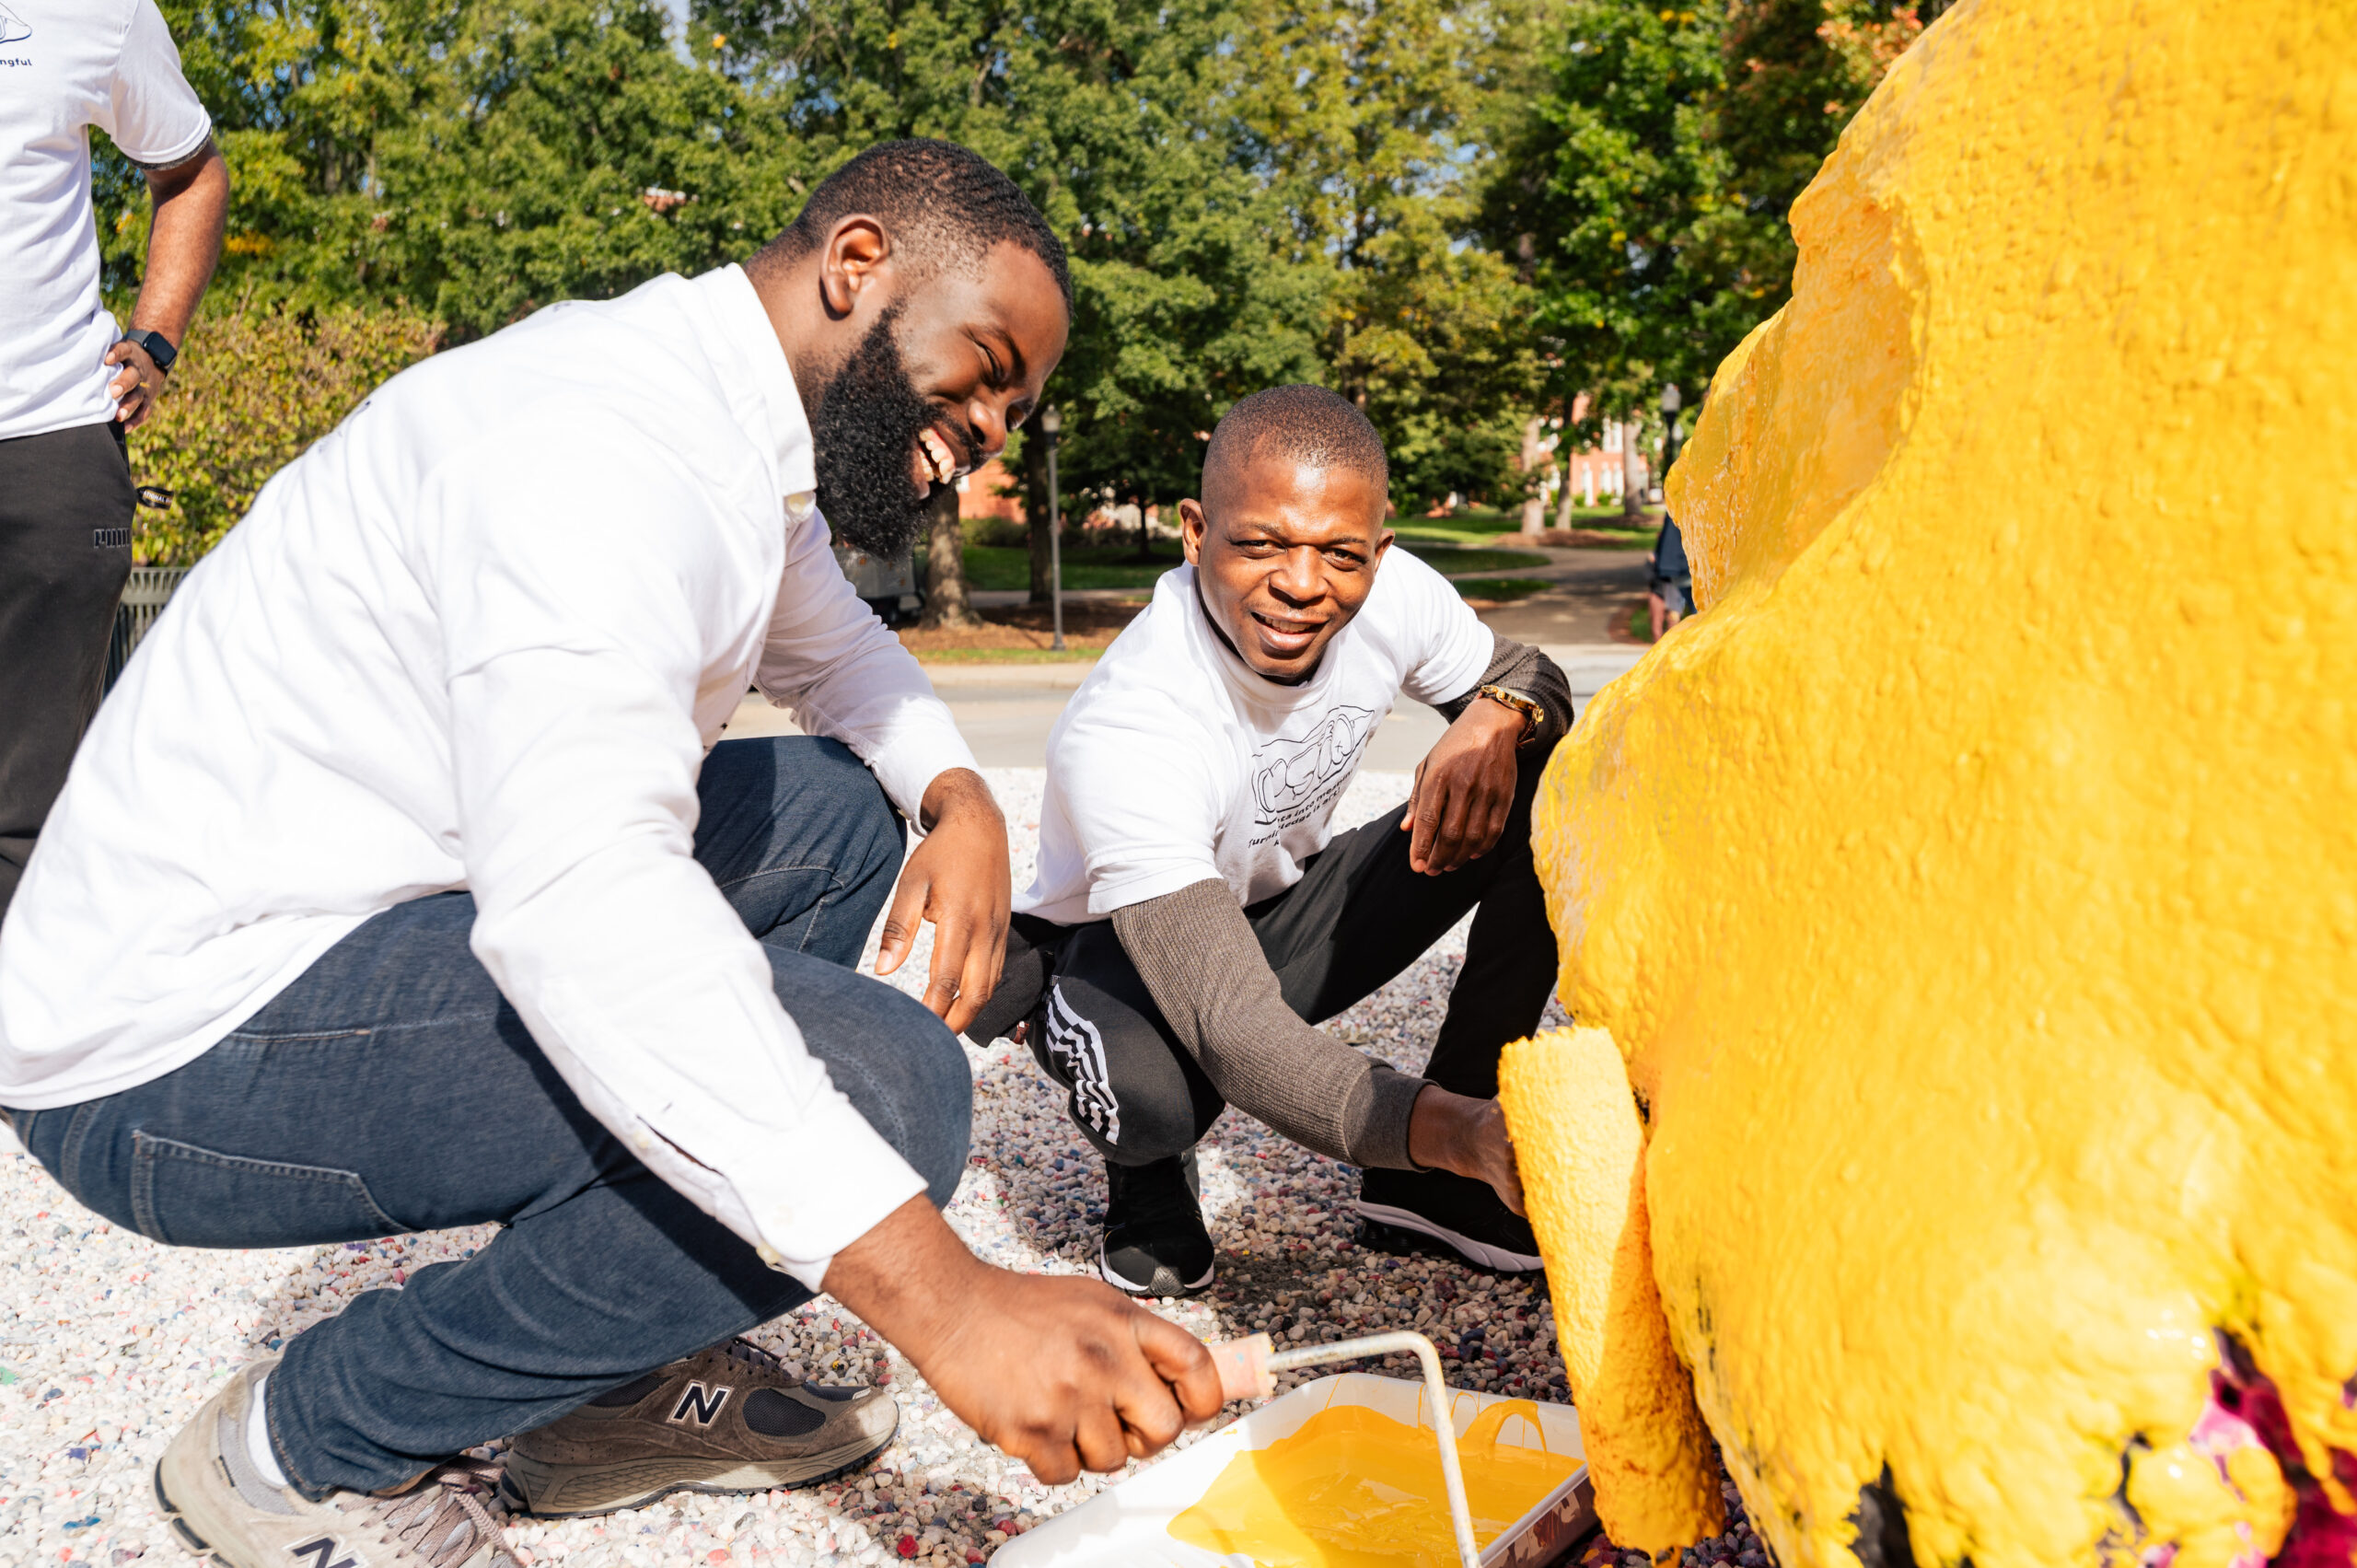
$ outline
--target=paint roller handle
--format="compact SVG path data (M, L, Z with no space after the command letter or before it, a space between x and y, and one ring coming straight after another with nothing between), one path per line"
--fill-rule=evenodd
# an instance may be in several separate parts
M1271 1398L1274 1392L1273 1373L1269 1363L1274 1348L1269 1334L1260 1333L1243 1339L1207 1344L1220 1379L1223 1402Z

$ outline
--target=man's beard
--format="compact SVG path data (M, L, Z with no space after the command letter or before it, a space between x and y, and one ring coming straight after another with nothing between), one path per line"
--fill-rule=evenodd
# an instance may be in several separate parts
M812 423L819 503L832 534L841 542L888 561L907 554L924 521L931 484L920 486L911 476L919 435L940 416L936 408L915 389L907 373L894 332L901 309L897 304L884 313L821 389Z

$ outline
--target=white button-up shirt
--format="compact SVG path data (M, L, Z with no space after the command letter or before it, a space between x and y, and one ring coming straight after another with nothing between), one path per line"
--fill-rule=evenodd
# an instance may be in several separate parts
M97 716L0 934L0 1104L36 1109L70 1105L151 1080L203 1054L372 914L418 896L465 888L476 897L472 948L586 1107L662 1178L814 1289L831 1258L923 1184L830 1083L776 997L764 953L691 854L699 765L750 683L857 752L911 820L932 779L974 761L917 664L864 606L834 563L817 508L811 434L789 367L753 286L733 265L691 280L667 275L612 303L564 305L401 373L265 487L250 515L190 575Z

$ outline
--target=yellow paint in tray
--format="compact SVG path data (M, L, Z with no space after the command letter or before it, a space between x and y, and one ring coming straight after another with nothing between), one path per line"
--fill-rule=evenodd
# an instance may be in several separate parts
M1170 1536L1223 1556L1243 1553L1262 1568L1454 1568L1457 1559L1434 1432L1361 1406L1334 1404L1309 1418L1298 1430L1260 1450L1244 1452L1230 1461L1201 1501L1171 1522ZM1459 1437L1459 1456L1477 1538L1485 1547L1576 1471L1580 1458L1498 1441L1508 1420L1519 1415L1539 1431L1536 1405L1512 1400L1489 1406Z

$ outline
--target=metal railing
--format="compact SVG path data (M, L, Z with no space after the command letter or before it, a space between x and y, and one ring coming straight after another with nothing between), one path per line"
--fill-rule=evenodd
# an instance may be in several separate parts
M110 691L136 646L192 567L135 567L132 569L117 608L110 635L105 676L105 688Z

